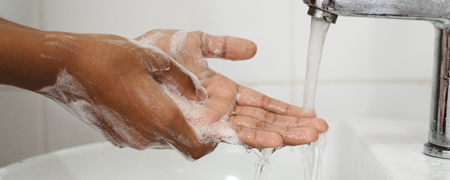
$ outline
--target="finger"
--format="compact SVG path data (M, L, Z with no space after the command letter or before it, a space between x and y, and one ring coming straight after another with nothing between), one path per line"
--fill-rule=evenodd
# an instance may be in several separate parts
M306 110L300 107L283 102L269 97L259 92L249 88L243 86L239 86L237 94L237 104L241 106L251 106L261 108L265 110L269 111L273 113L284 115L300 117L316 117L315 112L310 110Z
M270 148L279 147L283 146L283 140L281 136L279 134L271 132L262 131L242 126L232 126L235 131L237 132L239 140L246 145L251 147L260 148Z
M235 125L249 128L261 131L274 132L280 135L283 139L284 145L298 145L305 144L317 141L319 134L317 130L313 128L309 127L300 127L294 128L296 127L276 126L250 117L240 116L234 116L228 120L229 122Z
M166 54L160 50L150 46L146 48L143 48L143 64L147 67L148 71L157 82L175 90L185 97L191 100L199 101L203 101L207 97L207 93L205 89L201 86L200 82L195 75L188 71L175 61Z
M283 144L283 140L279 134L272 132L267 132L249 128L242 126L237 126L228 122L217 122L208 127L208 132L202 136L209 138L216 139L222 142L233 144L240 144L242 143L248 146L258 148L268 148L281 147Z
M315 129L320 133L325 133L328 129L328 125L324 119L318 118L303 118L291 116L287 116L275 114L259 108L247 106L237 106L234 111L235 115L240 116L245 116L253 118L270 124L278 126L301 127L311 127Z
M250 40L239 38L228 36L217 36L209 35L203 32L197 31L198 36L201 37L201 46L202 52L204 57L221 58L232 60L243 60L251 58L256 54L257 48L256 44Z

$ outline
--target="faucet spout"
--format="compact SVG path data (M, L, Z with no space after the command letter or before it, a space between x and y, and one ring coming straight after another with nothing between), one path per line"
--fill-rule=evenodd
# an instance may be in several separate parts
M338 15L346 16L361 17L389 18L396 19L423 20L432 22L436 30L435 37L435 45L432 86L430 121L430 126L428 138L428 143L424 144L423 152L431 156L450 159L450 0L303 0L305 4L309 6L308 14L312 16L317 17L329 22L335 23Z
M335 24L338 16L335 14L330 13L314 7L310 7L307 13L309 15L323 20L329 23L331 23Z
M306 5L320 9L336 15L370 17L392 18L399 19L428 20L431 21L439 21L445 24L450 24L450 0L303 0Z

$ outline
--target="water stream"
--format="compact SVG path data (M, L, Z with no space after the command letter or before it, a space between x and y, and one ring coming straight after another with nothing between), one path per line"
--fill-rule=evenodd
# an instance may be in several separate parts
M315 17L311 17L311 26L307 60L307 65L303 98L303 108L309 111L314 111L315 99L318 75L322 54L323 46L330 24L327 22ZM321 180L322 162L322 157L326 142L325 134L321 134L318 141L305 145L298 146L298 151L300 152L301 160L301 168L302 180ZM271 179L269 158L275 150L272 147L255 152L259 158L255 165L256 169L255 180L269 180Z
M311 22L311 26L309 43L307 59L307 64L305 80L304 88L303 103L303 108L309 110L314 111L315 99L317 83L318 76L322 53L324 42L330 25L331 24L315 17L312 17Z

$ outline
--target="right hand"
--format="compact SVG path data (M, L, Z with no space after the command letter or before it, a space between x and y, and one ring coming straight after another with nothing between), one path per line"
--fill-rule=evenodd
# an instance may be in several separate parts
M194 85L190 75L182 72L172 59L159 49L151 46L143 46L121 37L113 35L93 34L71 34L55 33L46 36L42 54L46 61L54 61L55 65L61 63L59 73L55 78L53 85L40 88L36 92L43 94L57 102L70 112L101 132L107 139L117 146L122 147L129 147L141 150L149 148L172 148L176 149L189 158L197 159L212 151L216 145L200 141L195 131L191 127L178 107L166 93L160 89L158 82L164 82L168 85L179 87L178 91L191 100L200 101L206 98L206 92L203 87Z

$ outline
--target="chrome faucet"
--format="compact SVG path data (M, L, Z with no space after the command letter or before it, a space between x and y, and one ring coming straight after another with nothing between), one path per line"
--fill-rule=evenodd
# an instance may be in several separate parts
M428 138L428 142L424 144L424 153L431 156L450 159L450 29L450 0L304 0L304 3L309 6L308 14L331 23L336 23L338 15L346 16L363 17L388 18L395 19L423 20L431 22L435 28L435 51L433 63L432 95L430 117L430 126Z

